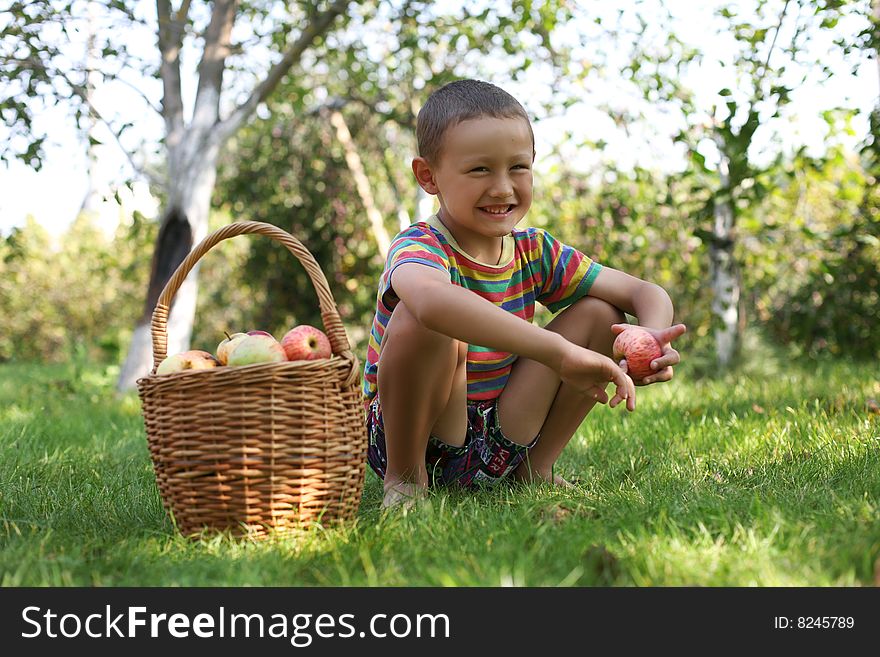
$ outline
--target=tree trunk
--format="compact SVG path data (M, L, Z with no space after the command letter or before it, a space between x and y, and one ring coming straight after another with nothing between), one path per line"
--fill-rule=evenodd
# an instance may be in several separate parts
M337 138L342 145L345 153L346 162L355 180L356 188L370 223L377 246L383 260L387 257L390 244L390 238L381 213L376 205L371 186L361 159L340 109L332 109L329 114L331 125L335 128Z
M877 26L880 22L880 0L872 0L873 15L875 23L875 36L878 29ZM877 42L875 39L875 58L878 68L878 73L880 73L880 47L877 46ZM880 100L878 100L877 111L880 111Z
M213 147L210 151L194 158L200 165L189 175L171 181L172 189L157 239L152 262L148 291L143 313L134 330L132 341L116 387L121 391L135 388L137 379L149 372L153 366L152 343L150 325L152 314L161 293L168 281L194 245L207 236L211 195L215 184L219 148ZM197 264L175 296L168 321L168 354L178 353L189 348L196 308L198 268Z
M175 13L169 0L157 0L159 48L161 53L160 74L163 84L162 114L165 121L165 143L167 154L168 201L154 252L144 313L136 325L131 344L117 383L117 390L124 391L134 387L138 378L147 374L152 368L151 316L162 290L179 265L195 244L207 236L211 196L215 184L219 152L223 145L245 122L268 96L316 38L327 31L337 16L342 15L351 0L337 0L323 12L312 15L309 22L247 98L224 119L220 118L220 98L226 61L231 51L231 35L239 0L215 0L212 5L210 22L202 35L204 45L198 69L198 87L189 124L184 120L180 63L190 4L186 0ZM196 308L198 267L195 267L176 294L169 314L167 352L173 354L189 348Z
M716 133L715 140L720 152L719 169L721 185L714 202L714 238L710 246L710 264L711 286L713 296L712 311L716 318L717 327L715 333L717 363L721 369L727 369L733 362L738 352L740 343L739 324L739 305L741 294L741 285L738 267L734 255L735 238L734 229L735 220L729 174L729 159L725 151L723 139Z
M98 182L97 167L98 121L91 109L87 115L87 158L88 162L87 179L88 187L79 211L78 215L87 214L92 217L96 217L100 208L100 195L98 191ZM90 109L93 104L95 89L100 82L100 75L98 68L100 53L96 44L96 34L95 29L97 8L95 2L89 2L87 9L89 18L86 51L86 103Z

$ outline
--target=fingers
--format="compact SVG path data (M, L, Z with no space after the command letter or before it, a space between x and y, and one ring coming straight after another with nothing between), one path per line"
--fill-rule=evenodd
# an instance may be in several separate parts
M662 356L651 362L652 374L638 381L639 386L672 380L674 366L680 363L680 355L678 351L671 347L669 343L687 332L687 327L683 324L676 324L665 329L653 330L655 336L662 346ZM622 401L626 400L628 410L633 410L635 406L635 383L628 375L628 364L624 359L616 363L629 382L625 387L617 378L612 379L617 387L617 392L609 405L613 408ZM632 325L626 324L612 324L611 329L616 336Z
M652 330L656 338L663 344L671 342L687 332L687 328L685 324L676 324L664 329L656 329ZM613 334L617 335L634 325L627 323L611 324L611 329Z
M631 412L635 410L636 403L635 402L635 386L631 379L627 390L617 390L614 396L609 403L609 408L614 408L621 403L625 401L625 406L627 410ZM627 397L623 397L624 393Z
M684 324L677 324L661 330L655 332L655 336L662 344L666 344L676 339L685 333L688 330Z
M617 370L612 380L615 385L615 393L609 403L609 407L613 408L622 402L626 400L626 407L629 412L635 410L635 385L632 379L620 370Z
M672 366L679 364L680 360L680 354L674 349L667 345L663 349L663 355L651 362L651 366L656 372Z
M643 379L641 383L645 385L660 382L665 382L671 380L673 377L673 367L667 367Z
M608 396L604 389L599 387L592 387L588 393L597 403L603 404L607 404L609 400Z
M677 365L680 361L680 356L678 352L667 345L663 349L665 355L651 362L651 366L654 371L654 373L642 379L641 384L647 385L659 382L665 382L671 380L673 376L673 365Z
M613 408L626 398L627 403L627 409L631 411L635 409L635 384L633 380L628 374L628 364L625 358L617 364L624 375L625 380L624 384L626 393L626 397L620 395L621 386L615 381L617 391L609 406ZM629 326L627 325L613 325L616 326Z

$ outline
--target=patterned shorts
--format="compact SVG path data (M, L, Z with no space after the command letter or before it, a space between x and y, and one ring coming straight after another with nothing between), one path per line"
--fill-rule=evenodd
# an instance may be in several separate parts
M526 458L528 451L538 441L537 437L528 445L522 445L512 442L502 433L498 416L496 400L467 402L468 423L465 441L462 446L451 446L430 435L426 451L426 467L431 484L453 484L469 487L494 484L507 476ZM384 426L378 396L371 401L367 414L367 428L369 439L367 458L369 464L379 477L384 480L387 464Z

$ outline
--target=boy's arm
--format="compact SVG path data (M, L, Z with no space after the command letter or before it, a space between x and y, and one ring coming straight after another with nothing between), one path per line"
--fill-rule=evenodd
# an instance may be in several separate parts
M635 392L633 382L613 360L599 353L577 346L558 334L534 325L502 309L471 291L452 284L444 273L417 263L405 263L395 268L391 276L391 287L396 295L423 326L458 340L513 353L543 363L558 373L562 379L588 394L602 390L610 382L615 383L616 393L610 404L612 408L625 399L628 410L634 410Z
M640 326L656 329L665 329L671 325L673 318L673 305L667 292L660 286L609 267L603 267L590 288L589 295L599 298L638 318Z
M608 267L603 267L590 288L589 294L602 299L637 318L640 326L649 329L660 342L663 355L651 364L655 372L638 383L645 384L666 381L672 378L672 366L680 363L680 355L669 343L686 332L686 327L682 324L671 325L674 313L672 301L666 291L660 286ZM626 329L626 325L613 325L614 333L619 333Z

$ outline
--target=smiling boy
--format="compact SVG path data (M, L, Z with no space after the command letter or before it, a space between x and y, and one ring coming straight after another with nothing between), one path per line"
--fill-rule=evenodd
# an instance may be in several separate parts
M364 388L369 438L368 462L384 481L384 507L412 500L431 484L492 484L508 476L521 481L543 480L565 485L551 467L596 402L635 410L635 386L670 380L680 357L669 343L686 331L682 324L671 326L674 309L667 293L659 286L601 265L541 229L516 229L532 203L534 137L526 111L514 98L493 84L461 79L433 92L418 115L417 130L419 153L411 165L419 186L439 199L439 213L398 233L391 246L379 287L364 376ZM660 341L663 351L650 376L635 382L627 375L625 362L615 363L610 357L614 337L626 327L623 311L630 313ZM558 315L543 328L532 324L537 301ZM606 385L614 384L614 394L609 400Z

